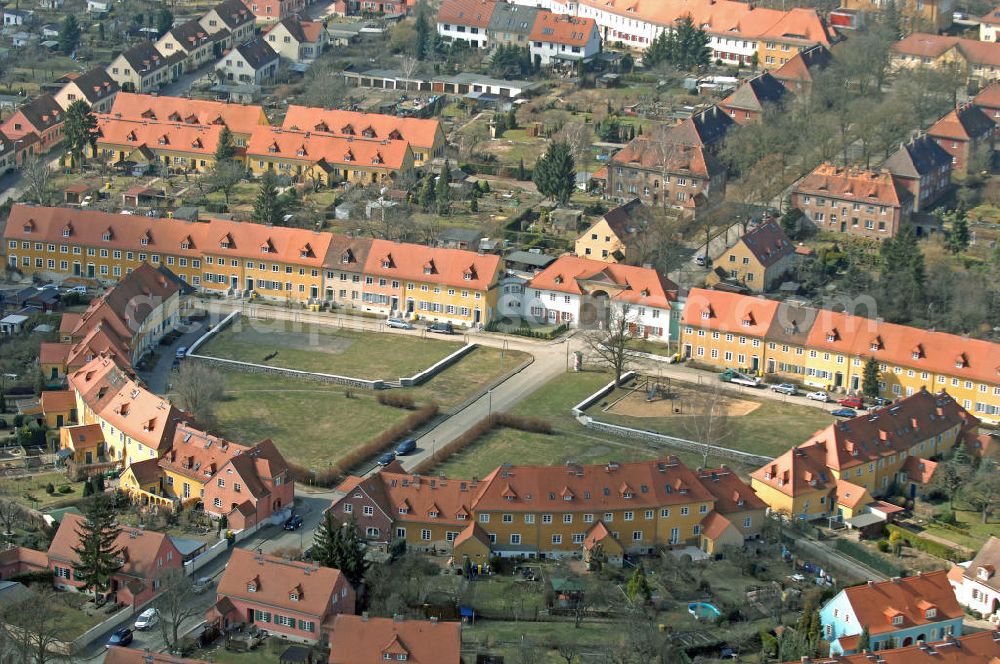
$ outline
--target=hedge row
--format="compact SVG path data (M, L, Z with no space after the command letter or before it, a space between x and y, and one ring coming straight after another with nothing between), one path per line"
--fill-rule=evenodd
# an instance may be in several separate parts
M393 392L382 392L377 395L377 400L379 404L402 409L411 410L416 410L416 402L412 397L407 395Z
M409 414L403 421L383 430L373 438L362 445L353 449L336 460L327 468L317 471L313 471L302 466L294 464L291 465L293 473L298 481L305 481L318 486L331 487L336 485L341 477L363 461L373 456L396 442L407 433L433 419L439 413L439 407L435 404L427 404Z
M959 562L972 558L972 552L962 547L951 547L944 544L921 537L917 534L893 524L887 524L886 529L889 534L898 532L906 545L912 548L949 561Z
M553 434L552 424L539 418L518 416L505 412L499 412L482 419L477 422L460 436L437 450L435 454L418 464L414 469L414 474L423 474L428 472L435 466L469 445L496 428L506 427L529 432L547 434Z
M856 543L851 541L838 538L834 543L835 548L840 552L890 577L899 577L904 576L904 569L898 565L870 551L862 545Z

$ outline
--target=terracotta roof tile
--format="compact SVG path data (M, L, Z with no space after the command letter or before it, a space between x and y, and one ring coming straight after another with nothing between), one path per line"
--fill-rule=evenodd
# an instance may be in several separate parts
M721 108L762 112L766 109L777 106L782 103L787 90L776 77L766 72L743 82L736 90L720 103Z
M977 106L967 103L949 112L927 130L928 135L936 138L966 140L981 140L994 134L996 130L996 126L992 119ZM999 49L1000 44L996 44Z
M430 282L482 291L489 288L500 265L500 257L492 254L480 254L466 250L430 247L409 243L399 243L386 240L374 239L371 244L364 267L365 274L392 277L403 280Z
M57 391L43 391L40 400L43 412L54 412L67 411L76 407L75 393L71 390L59 390Z
M116 646L112 646L107 650L104 660L104 664L208 664L206 660L179 657L172 655Z
M282 126L286 129L308 132L321 132L344 136L368 137L383 140L404 140L417 147L427 149L432 148L441 131L439 120L433 119L424 119L333 109L325 109L293 105L289 105Z
M846 199L865 204L901 207L912 195L901 186L896 184L888 170L879 171L840 167L829 163L823 163L803 178L794 188L797 193L841 199Z
M867 626L872 635L899 630L901 626L892 624L886 612L903 615L902 628L934 623L964 616L963 611L960 607L944 570L940 570L910 577L849 587L843 591L857 618L859 624ZM932 607L938 609L935 617L927 618L925 614L927 609Z
M437 22L483 28L487 27L492 13L497 3L492 0L443 0L437 14Z
M538 12L529 39L532 41L582 47L586 45L596 30L596 22L591 18L585 18L547 12Z
M390 618L368 618L360 616L341 614L334 619L330 636L330 651L329 664L380 664L388 660L384 655L389 654L394 661L405 655L406 661L416 664L459 664L461 660L461 623L417 620L397 620Z
M125 552L124 561L119 573L141 578L145 578L158 569L157 556L162 550L166 552L172 550L176 560L180 561L181 555L168 536L160 532L130 528L123 528L114 543L116 550ZM49 557L72 564L79 563L79 558L72 548L79 546L79 534L85 520L81 514L67 513L63 518L48 550Z
M715 511L721 514L730 514L754 510L763 510L767 508L767 504L737 475L729 468L723 466L715 469L703 469L698 471L698 476L702 484L715 498Z
M695 288L690 290L682 315L682 324L752 336L763 337L769 328L779 306L777 302L760 297L744 296L734 293Z
M720 513L713 511L701 521L701 534L705 537L711 540L717 540L728 528L733 527L733 523Z
M117 95L109 115L128 120L144 120L203 125L226 125L233 133L250 135L257 126L268 124L262 106L227 103L205 100L166 96L155 96L122 92Z
M276 128L259 128L252 133L247 149L248 159L262 158L301 161L309 164L324 163L331 165L364 167L397 170L405 167L411 159L408 143L404 141L352 138L310 131L295 131Z
M537 274L526 284L526 288L549 290L574 294L590 293L599 290L608 292L613 300L660 308L669 308L676 299L677 286L653 269L627 265L619 263L611 264L571 255L563 255Z
M145 147L154 150L169 150L200 155L213 158L219 139L221 125L199 125L141 120L132 120L118 119L113 115L97 115L98 146L115 147L119 149L138 150Z

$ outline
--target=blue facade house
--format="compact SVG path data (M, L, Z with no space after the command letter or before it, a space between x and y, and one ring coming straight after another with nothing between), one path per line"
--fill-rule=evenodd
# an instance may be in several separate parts
M844 589L820 609L820 616L824 639L830 644L830 656L856 654L863 629L868 628L871 651L911 646L919 642L931 642L962 634L963 611L958 602L946 572L942 570L878 583L873 582Z

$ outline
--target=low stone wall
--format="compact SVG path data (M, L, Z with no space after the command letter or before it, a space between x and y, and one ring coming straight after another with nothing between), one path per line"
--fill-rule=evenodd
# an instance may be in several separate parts
M579 419L587 409L591 407L595 402L613 392L617 386L613 380L606 385L587 397L572 408L572 412L575 417ZM622 385L626 384L637 377L636 371L628 371L622 375L620 383Z
M411 387L420 385L449 367L468 354L479 345L471 342L431 366L412 376L400 378L399 382L402 387Z
M252 374L269 374L300 378L311 381L338 384L363 389L380 390L388 387L383 380L371 380L321 373L302 371L280 367L275 367L206 356L202 355L188 355L189 360L195 360L212 366L231 369Z
M228 550L229 546L227 539L223 538L192 559L184 563L184 568L185 574L189 576L209 563Z

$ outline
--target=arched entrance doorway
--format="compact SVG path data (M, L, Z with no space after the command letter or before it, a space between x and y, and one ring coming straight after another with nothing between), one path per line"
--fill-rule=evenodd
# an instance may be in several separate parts
M608 324L610 311L609 298L609 294L603 290L599 290L589 293L582 303L580 309L580 325L583 326L601 329L606 329Z

